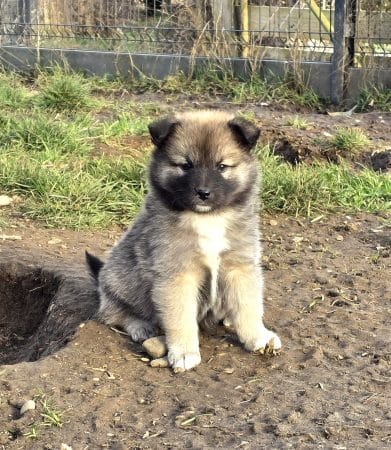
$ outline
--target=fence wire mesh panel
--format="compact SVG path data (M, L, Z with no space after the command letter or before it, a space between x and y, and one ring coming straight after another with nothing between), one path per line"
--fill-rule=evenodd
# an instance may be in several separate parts
M354 51L355 55L354 62L356 66L373 67L382 67L391 68L391 0L357 0L357 16L355 34L355 46Z
M311 61L330 61L333 52L334 26L334 0L125 0L0 0L0 43L4 45L22 45L51 48L75 48L137 53L148 53L227 57L248 57L260 59ZM366 64L370 61L380 64L382 59L391 57L391 33L390 0L346 0L352 10L346 38L350 38L354 54L352 60L357 65Z

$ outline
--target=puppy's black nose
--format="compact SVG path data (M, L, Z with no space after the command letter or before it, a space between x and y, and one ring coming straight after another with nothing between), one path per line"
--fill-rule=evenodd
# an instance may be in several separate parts
M197 194L201 200L207 200L210 195L210 190L208 188L200 187L202 188L197 188L195 189Z

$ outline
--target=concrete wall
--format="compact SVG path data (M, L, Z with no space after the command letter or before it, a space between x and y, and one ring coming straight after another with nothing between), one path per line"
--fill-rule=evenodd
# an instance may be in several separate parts
M194 69L208 68L214 61L208 58L169 55L135 54L79 50L49 49L38 49L26 47L4 46L0 48L0 64L9 69L27 73L34 71L36 64L46 69L65 62L75 71L80 71L88 75L124 77L141 73L159 79L163 79L168 75L183 71L187 75ZM254 70L266 77L271 76L282 77L293 70L300 71L307 85L313 89L321 97L331 97L331 84L332 64L325 62L303 62L296 64L286 61L264 60L258 63L256 69L253 70L251 60L240 58L231 58L218 61L218 67L225 66L238 76L247 77ZM391 70L350 69L348 80L347 94L349 103L354 103L363 87L373 85L391 88Z

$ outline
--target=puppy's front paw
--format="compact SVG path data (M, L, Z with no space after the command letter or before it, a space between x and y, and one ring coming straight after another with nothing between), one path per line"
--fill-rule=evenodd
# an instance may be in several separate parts
M170 349L168 353L168 360L170 365L173 369L175 373L182 372L191 369L200 364L201 360L201 356L199 351L193 352L184 352L179 349Z
M280 339L277 334L270 330L263 328L263 329L259 336L254 340L245 344L245 348L250 351L257 352L263 354L265 353L274 354L280 350L282 345Z

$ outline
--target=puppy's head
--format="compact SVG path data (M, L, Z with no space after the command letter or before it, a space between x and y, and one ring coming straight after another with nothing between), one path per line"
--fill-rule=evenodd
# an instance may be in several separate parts
M245 201L252 192L257 178L257 165L251 150L256 144L260 132L257 127L245 119L234 117L230 114L216 111L200 111L165 118L150 125L149 130L155 147L150 170L150 181L155 192L169 208L179 211L189 210L199 213L206 213L237 205Z

